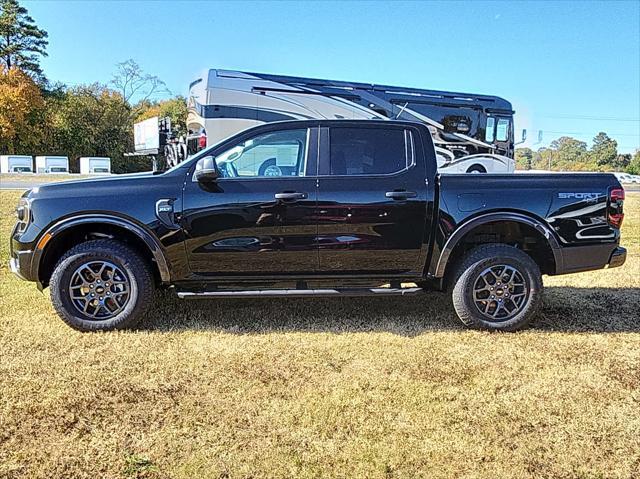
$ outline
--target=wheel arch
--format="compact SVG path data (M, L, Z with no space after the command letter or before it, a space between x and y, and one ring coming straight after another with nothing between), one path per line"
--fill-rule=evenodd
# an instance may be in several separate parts
M69 249L76 244L88 240L87 235L94 237L110 237L116 239L121 239L135 247L142 255L152 262L151 266L157 279L161 282L166 283L170 282L170 269L160 244L154 236L142 227L127 219L120 217L98 214L71 217L60 221L49 227L40 237L35 247L32 262L32 277L37 278L40 289L47 286L57 260Z
M467 221L457 228L453 234L448 238L439 256L433 277L444 278L449 266L455 259L454 251L459 250L468 238L476 233L494 225L498 226L498 234L511 225L519 225L538 240L543 239L545 251L550 255L550 259L553 263L553 271L541 264L539 258L534 258L542 270L550 274L561 270L563 262L561 249L557 239L551 229L540 220L522 213L510 212L495 212L481 215Z
M469 173L476 172L476 171L480 173L487 173L487 168L481 163L473 163L472 165L467 168L466 172Z

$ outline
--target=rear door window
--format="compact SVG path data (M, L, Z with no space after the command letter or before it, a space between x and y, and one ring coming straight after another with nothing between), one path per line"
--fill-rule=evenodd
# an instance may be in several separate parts
M376 175L397 173L407 168L411 162L410 158L412 149L408 141L409 135L401 128L370 128L348 127L332 127L330 131L330 174L335 176L344 175L352 176L357 175Z

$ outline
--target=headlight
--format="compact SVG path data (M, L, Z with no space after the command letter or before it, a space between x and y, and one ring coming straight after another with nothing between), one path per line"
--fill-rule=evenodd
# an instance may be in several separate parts
M31 214L30 201L26 198L21 198L15 212L17 220L18 226L18 231L21 232L25 230L27 226L31 219Z

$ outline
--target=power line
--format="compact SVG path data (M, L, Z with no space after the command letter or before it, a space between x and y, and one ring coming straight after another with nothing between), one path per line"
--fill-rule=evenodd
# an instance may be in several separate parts
M544 116L538 116L541 118L564 119L583 120L615 121L632 122L640 122L640 118L618 117L603 117L580 115L576 116L566 115L554 115Z
M562 134L572 135L591 136L593 133L581 132L575 132L559 131L543 130L542 129L543 133ZM609 136L621 136L636 137L640 137L640 134L617 133L613 133L605 132Z

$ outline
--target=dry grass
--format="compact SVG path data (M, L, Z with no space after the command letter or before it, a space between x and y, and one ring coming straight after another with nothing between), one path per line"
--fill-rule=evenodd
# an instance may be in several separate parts
M47 297L38 293L33 285L16 280L6 271L8 233L18 192L0 192L2 217L0 251L0 477L442 477L494 478L499 477L640 477L640 195L629 195L623 242L631 251L624 268L548 279L545 305L534 328L517 334L491 334L461 329L446 298L435 294L412 298L203 301L185 304L163 295L140 331L84 335L68 329L54 314Z

